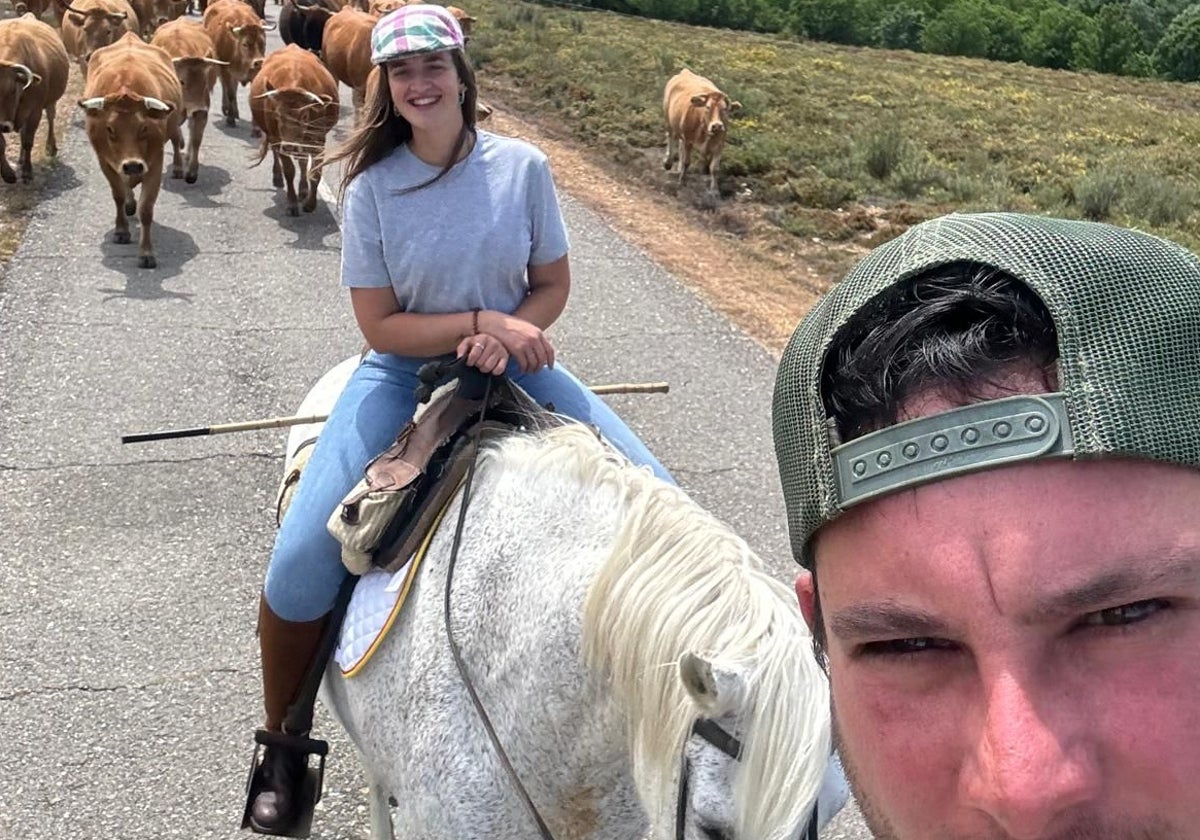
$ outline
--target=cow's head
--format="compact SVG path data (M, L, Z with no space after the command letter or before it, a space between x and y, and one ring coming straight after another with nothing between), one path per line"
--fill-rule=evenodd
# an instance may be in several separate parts
M277 147L283 153L298 156L318 155L324 148L326 136L336 123L340 112L338 105L330 95L317 93L301 88L272 89L268 87L267 91L253 98L263 102L274 118L268 120L277 136L269 136L268 141Z
M405 0L369 0L367 11L373 15L380 16L391 12L405 4Z
M207 110L212 89L215 83L219 67L228 65L228 62L208 57L186 57L172 59L176 74L180 81L183 95L184 108L189 114Z
M155 0L152 11L153 17L153 23L156 28L181 17L186 12L187 0Z
M247 5L257 14L259 18L265 19L265 0L241 0Z
M144 97L123 86L118 93L81 99L77 102L86 113L86 127L89 138L99 159L123 174L131 176L143 175L154 165L161 166L163 147L168 135L168 117L175 109L174 105L152 97Z
M116 13L104 8L95 8L80 10L70 6L66 6L67 16L73 24L81 29L83 33L86 51L84 57L87 61L95 50L113 43L121 37L126 30L125 22L128 15L125 11Z
M240 72L239 81L248 85L255 77L263 64L265 52L265 31L261 23L231 24L229 26L229 32L235 41L234 59L231 63L236 72Z
M704 111L703 119L707 135L714 136L726 132L728 116L740 110L741 104L736 101L730 101L727 95L719 91L691 96L691 105Z
M22 96L28 88L41 82L43 77L33 72L27 65L0 61L0 133L9 133L16 128L17 110Z
M459 24L464 36L464 43L471 41L471 31L476 19L460 8L453 6L447 6L446 9L455 17Z

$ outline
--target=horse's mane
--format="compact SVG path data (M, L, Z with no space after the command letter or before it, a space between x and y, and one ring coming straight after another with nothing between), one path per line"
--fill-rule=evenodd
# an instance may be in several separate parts
M500 442L488 455L542 477L565 471L584 484L614 490L623 513L613 552L592 582L584 610L582 648L587 666L610 677L613 696L627 716L634 778L654 826L670 826L674 815L679 756L694 719L711 711L699 708L684 689L677 664L685 653L698 653L746 674L748 721L735 787L737 836L757 840L781 840L802 821L815 798L829 752L827 681L811 653L811 639L790 588L763 573L762 563L745 542L678 489L625 462L584 426L574 425Z

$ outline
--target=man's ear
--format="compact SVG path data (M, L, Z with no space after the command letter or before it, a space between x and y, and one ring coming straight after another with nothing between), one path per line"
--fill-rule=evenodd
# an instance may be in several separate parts
M815 615L815 593L812 575L808 570L802 570L797 576L795 583L795 589L802 614L811 632L815 633L816 629L814 625Z

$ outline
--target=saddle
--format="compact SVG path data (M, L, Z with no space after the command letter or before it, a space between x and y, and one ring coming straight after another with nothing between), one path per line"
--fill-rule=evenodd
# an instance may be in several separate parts
M540 405L506 377L490 377L466 366L462 359L449 362L427 364L419 370L418 404L427 406L402 429L391 446L367 464L364 477L343 500L327 522L328 531L342 543L342 561L352 575L361 575L376 567L393 573L407 562L461 484L476 448L472 443L518 431L549 428L567 421ZM277 518L280 522L309 457L315 438L302 444L293 458L293 466L280 487L277 503ZM433 394L438 383L453 379L452 383Z

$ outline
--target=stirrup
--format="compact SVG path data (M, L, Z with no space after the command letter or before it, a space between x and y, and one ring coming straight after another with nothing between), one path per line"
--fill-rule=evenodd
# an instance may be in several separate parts
M241 828L250 829L253 833L307 839L310 835L315 806L321 800L326 755L328 751L327 742L306 737L259 729L254 733L255 746L247 782L247 795ZM255 826L251 819L254 801L263 788L261 755L263 746L289 752L300 757L304 764L303 774L297 789L293 793L295 805L292 823L283 830L266 832ZM319 761L316 767L309 766L308 758L312 755L319 756Z

